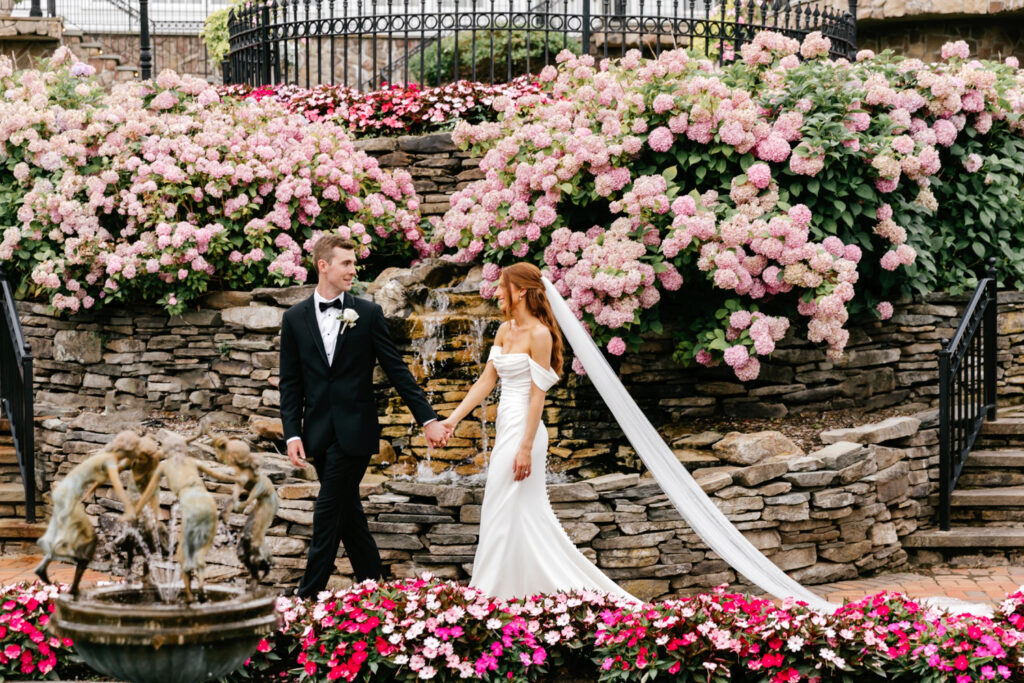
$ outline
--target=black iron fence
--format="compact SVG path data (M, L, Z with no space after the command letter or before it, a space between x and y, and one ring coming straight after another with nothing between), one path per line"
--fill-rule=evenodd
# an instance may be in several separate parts
M29 344L25 341L17 314L12 289L6 275L0 270L0 304L5 322L3 329L0 333L0 417L7 419L9 423L23 484L26 507L26 522L35 523L35 469L33 391L33 358Z
M363 90L377 89L383 82L433 84L465 79L494 83L506 81L522 73L535 73L553 61L562 48L603 57L616 57L635 47L652 57L667 49L687 48L719 60L726 60L762 29L774 30L798 39L817 29L832 41L831 56L852 58L856 48L856 0L850 0L848 10L793 0L490 0L261 0L235 10L229 22L230 54L224 66L224 82L258 85L281 83L302 85L341 84Z
M940 394L939 398L940 478L939 520L942 531L950 528L951 498L961 471L985 420L996 420L997 302L997 289L995 259L990 259L985 277L981 279L954 335L939 352Z

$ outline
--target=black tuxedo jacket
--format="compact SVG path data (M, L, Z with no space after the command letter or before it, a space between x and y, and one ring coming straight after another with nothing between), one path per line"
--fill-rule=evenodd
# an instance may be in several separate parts
M326 354L317 322L313 295L291 308L283 315L280 346L280 406L285 440L300 435L307 456L319 467L328 447L336 441L344 455L365 457L378 452L380 430L372 379L375 362L379 363L415 418L421 425L437 416L403 360L391 337L380 306L345 292L343 301L346 308L354 308L359 315L357 322L338 337L332 365L328 367Z

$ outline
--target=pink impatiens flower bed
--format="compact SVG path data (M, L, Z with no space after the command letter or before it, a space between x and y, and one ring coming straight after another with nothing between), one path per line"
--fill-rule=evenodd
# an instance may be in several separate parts
M250 660L226 680L379 681L456 680L515 681L578 680L615 681L653 680L810 682L887 680L976 682L1022 680L1024 593L1010 594L991 618L943 613L899 594L883 592L845 605L833 614L822 614L786 600L782 603L721 591L637 606L594 592L548 595L510 601L490 598L473 589L426 575L383 583L365 582L342 591L322 593L316 601L278 599L281 627L274 637L261 641ZM70 664L73 645L44 632L56 589L21 584L3 589L4 610L0 618L0 675L38 681Z
M255 87L239 84L224 86L218 89L222 95L259 100L267 98L277 101L288 110L301 114L311 121L331 120L349 129L353 134L362 136L396 134L406 135L432 131L460 120L467 121L490 120L494 118L493 103L499 98L517 100L525 95L541 93L540 84L528 76L521 76L507 83L490 85L463 80L441 86L423 88L416 84L385 84L378 90L363 92L347 86L327 84L306 88L286 84Z

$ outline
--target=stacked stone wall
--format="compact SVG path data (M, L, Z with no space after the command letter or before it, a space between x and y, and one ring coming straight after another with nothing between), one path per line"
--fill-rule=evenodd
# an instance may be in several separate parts
M19 302L21 322L34 354L37 412L59 416L87 410L135 408L198 417L216 410L221 419L243 422L256 417L276 417L279 409L278 372L278 331L283 311L312 292L309 287L208 295L198 307L173 318L150 306L112 307L66 319L52 316L41 303ZM639 351L624 356L618 371L628 391L675 450L685 450L685 418L714 415L776 417L835 409L875 410L898 405L907 412L937 404L937 353L942 339L951 336L962 310L962 300L904 303L889 322L852 327L851 344L841 362L828 361L822 349L790 338L777 349L756 382L741 383L721 369L684 368L671 361L671 334L647 339ZM465 308L438 315L423 304L430 288L423 284L397 284L450 266L427 263L369 293L391 310L391 330L407 361L439 412L446 414L455 407L479 371L499 320L490 305L469 292L458 295ZM551 440L551 469L592 474L599 468L633 467L637 464L612 416L586 379L569 372L550 392L544 418ZM461 475L481 472L486 442L493 443L494 402L486 410L486 424L477 415L463 422L448 447L429 453L405 406L379 370L375 377L384 445L373 466L389 475L409 473L429 458L433 470L453 469ZM1014 362L1024 345L1024 296L1007 292L1000 297L998 391L1001 404L1018 402L1024 390L1024 369ZM40 472L44 487L52 473ZM393 293L408 297L396 302Z
M905 568L908 559L899 539L920 528L933 526L934 512L927 502L936 489L936 418L933 411L916 417L895 418L861 428L822 433L829 445L807 455L778 432L691 435L685 464L697 482L729 520L762 552L798 581L810 585ZM752 588L696 536L654 480L636 473L614 473L581 481L548 485L549 499L564 528L583 553L626 589L646 599L666 598L727 584L744 591ZM442 577L465 581L471 575L479 528L483 488L461 484L435 484L370 475L363 483L364 508L390 576L403 577L429 571ZM313 505L320 484L296 477L307 473L293 469L281 455L263 455L263 468L276 483L281 500L279 513L268 533L268 542L278 561L267 582L284 587L296 584L303 568L312 526ZM68 421L53 418L42 425L45 442L63 444L50 455L59 477L129 422L86 413ZM87 511L103 529L110 529L122 506L106 488L87 501ZM230 546L216 546L209 557L211 575L224 579L242 571ZM351 567L344 555L337 560L337 586L351 582ZM222 506L228 498L228 485L209 484ZM170 516L170 494L162 494L165 518ZM245 522L241 515L231 515L230 524L237 529Z

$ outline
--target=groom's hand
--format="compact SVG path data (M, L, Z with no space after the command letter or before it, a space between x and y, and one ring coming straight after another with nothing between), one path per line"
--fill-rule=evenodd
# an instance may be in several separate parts
M290 461L296 468L304 468L307 466L306 457L301 439L300 438L296 438L287 443L287 454Z
M446 445L451 433L439 420L435 420L424 426L424 435L428 443L432 447L442 447Z

